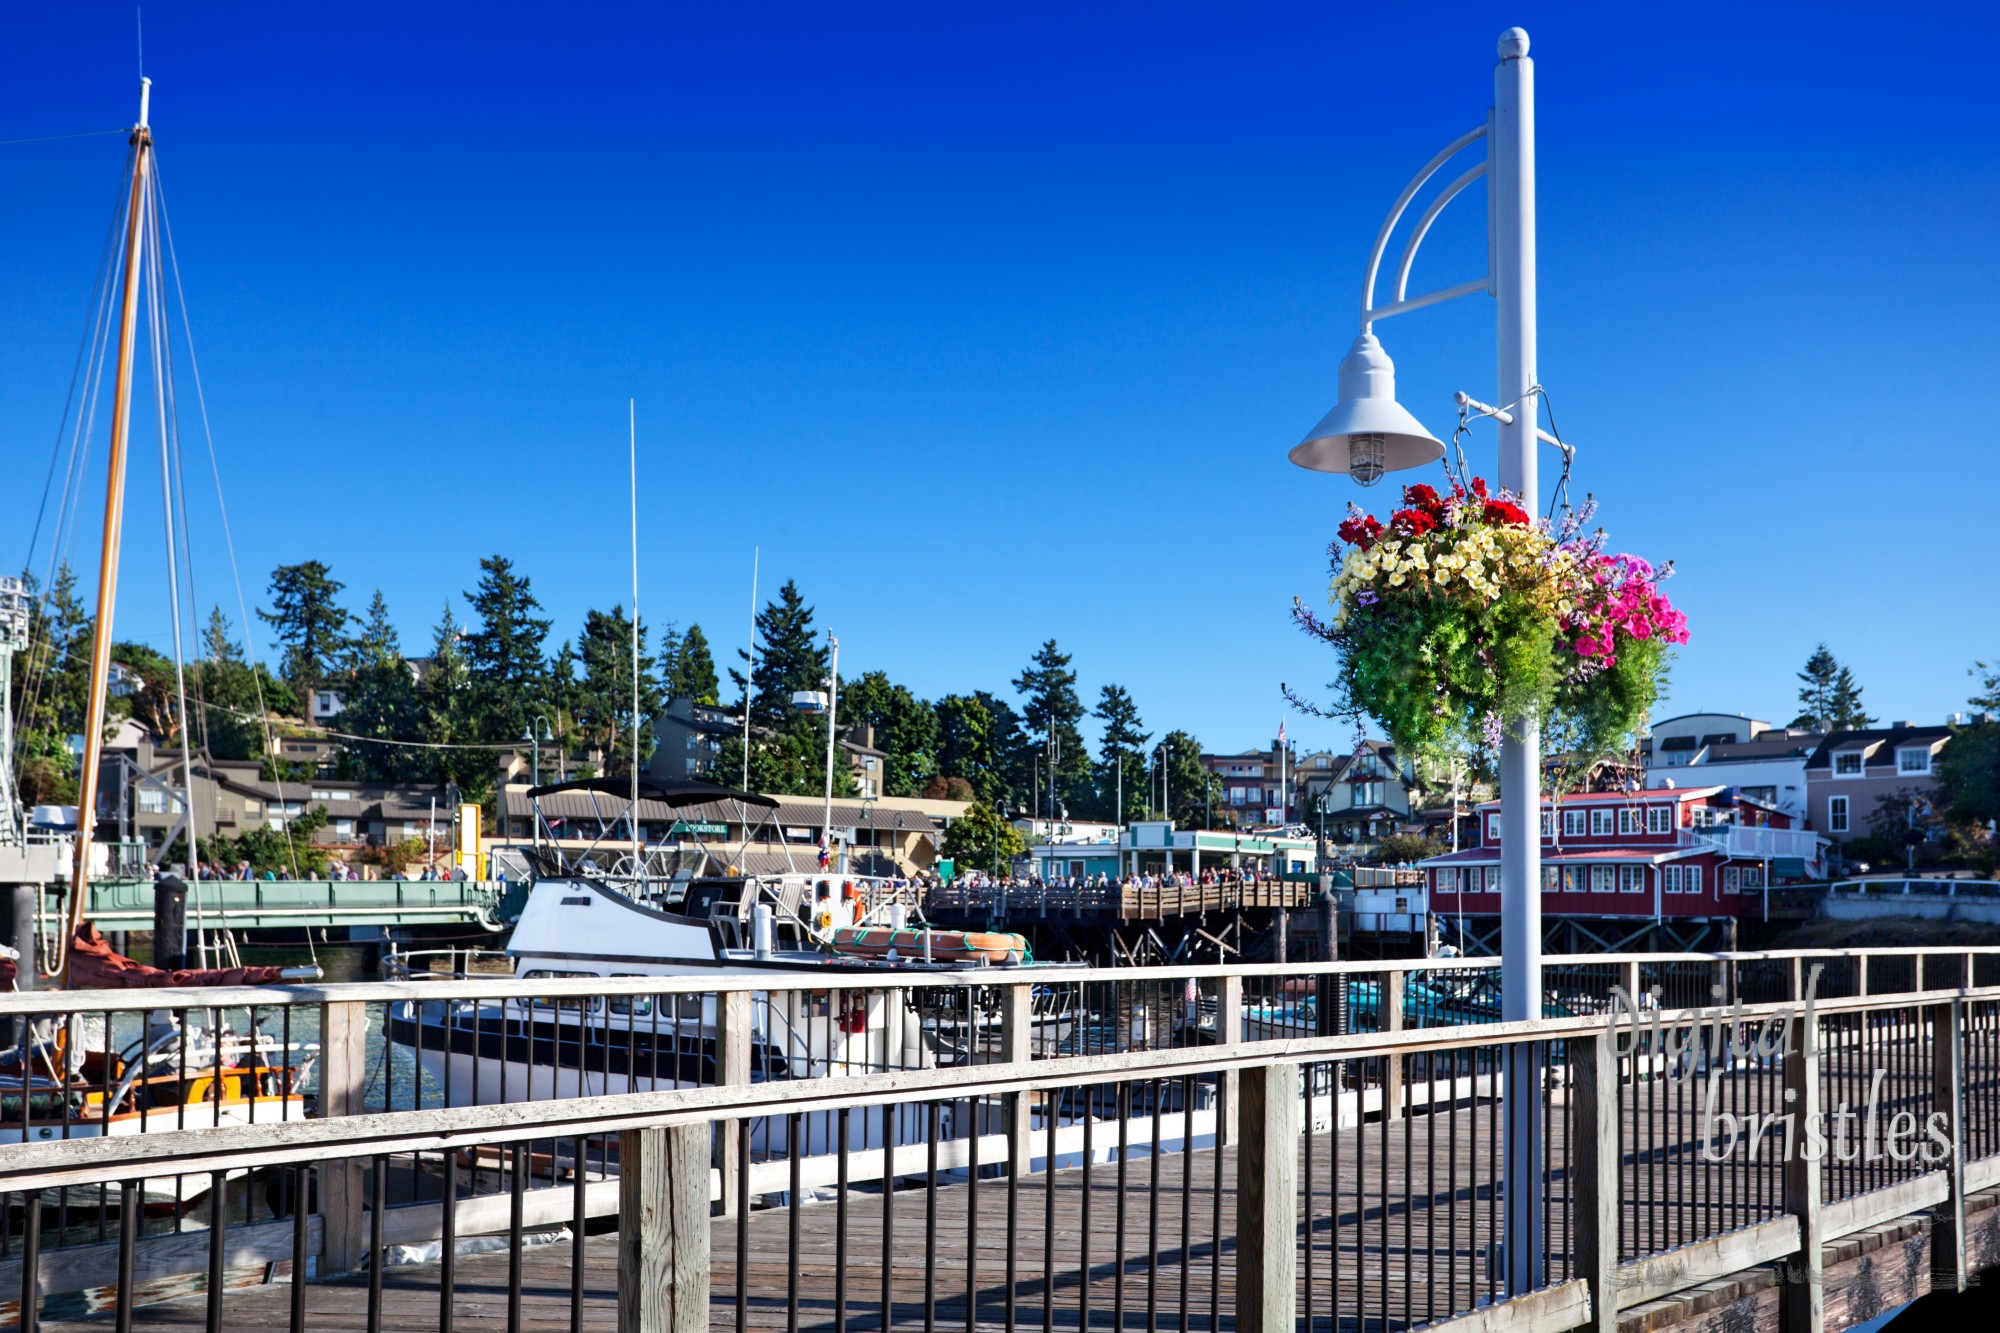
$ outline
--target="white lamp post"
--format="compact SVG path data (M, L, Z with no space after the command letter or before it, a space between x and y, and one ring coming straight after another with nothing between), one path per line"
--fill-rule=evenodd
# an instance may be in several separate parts
M1359 485L1374 485L1386 471L1418 467L1443 457L1444 445L1394 400L1394 367L1372 332L1375 321L1481 291L1494 297L1497 309L1499 482L1532 513L1538 506L1537 457L1538 407L1528 396L1537 389L1533 69L1527 32L1513 27L1499 38L1494 101L1486 122L1449 143L1405 188L1378 232L1364 279L1358 336L1339 368L1337 405L1288 455L1302 467L1350 475ZM1540 797L1539 722L1532 717L1507 730L1500 747L1503 1019L1521 1020L1541 1017ZM1505 1075L1505 1269L1509 1293L1522 1294L1539 1286L1542 1275L1541 1047L1512 1047ZM1432 223L1452 198L1481 176L1488 177L1489 275L1413 298L1405 294L1414 257ZM1481 138L1487 155L1442 190L1417 218L1398 264L1390 303L1375 305L1376 284L1389 239L1418 190L1449 160Z

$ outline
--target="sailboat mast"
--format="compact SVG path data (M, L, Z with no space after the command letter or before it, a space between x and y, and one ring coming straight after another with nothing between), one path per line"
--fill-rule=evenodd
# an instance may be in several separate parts
M636 484L636 399L628 400L629 442L629 491L631 522L632 621L631 654L633 675L631 740L632 746L631 802L629 821L636 879L643 886L645 882L642 838L639 823L640 704L639 571Z
M103 739L123 511L144 208L143 201L152 141L149 126L150 79L141 77L139 117L131 136L133 155L127 217L117 365L115 375L104 523L81 768L76 841L66 935L62 947L62 978L67 984L71 952L68 944L84 917Z

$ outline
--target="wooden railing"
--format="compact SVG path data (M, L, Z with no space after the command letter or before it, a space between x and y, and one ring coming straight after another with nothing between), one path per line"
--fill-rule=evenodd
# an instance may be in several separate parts
M1798 1328L1819 1328L1822 1247L1896 1217L1930 1209L1941 1283L1967 1282L1965 1202L2000 1179L2000 949L1883 950L1549 959L1549 993L1584 1011L1520 1023L1448 1021L1493 971L1490 960L977 973L443 981L287 988L0 995L0 1019L38 1018L77 1033L170 1013L276 1015L320 1041L319 1118L22 1143L0 1152L0 1208L30 1200L38 1224L76 1195L122 1198L116 1241L23 1244L0 1256L0 1279L30 1300L81 1285L130 1312L135 1276L205 1269L217 1309L227 1273L274 1262L331 1277L367 1264L371 1310L382 1312L385 1245L441 1243L437 1297L452 1300L459 1238L484 1231L510 1236L510 1310L519 1311L523 1230L568 1222L580 1274L589 1217L617 1213L619 1327L708 1328L712 1300L800 1305L799 1274L817 1274L798 1227L752 1205L763 1196L833 1189L839 1254L850 1254L849 1201L892 1215L900 1189L856 1194L856 1184L921 1178L927 1219L941 1204L964 1210L965 1253L942 1254L936 1225L919 1227L927 1310L941 1275L975 1322L1040 1322L1013 1307L1029 1269L1040 1302L1093 1300L1103 1256L1056 1253L1056 1206L1117 1234L1115 1300L1125 1301L1128 1260L1235 1315L1237 1328L1293 1329L1295 1319L1404 1324L1476 1315L1484 1328L1614 1326L1616 1311L1777 1260ZM694 1001L715 1062L712 1082L543 1097L531 1086L494 1105L447 1106L370 1090L384 1057L369 1035L389 1016L500 1000L530 1000L631 1034ZM1953 1152L1936 1164L1701 1160L1700 1108L1674 1066L1690 1048L1727 1108L1831 1109L1883 1068L1883 1118L1943 1116ZM1548 1125L1549 1258L1528 1290L1498 1286L1487 1263L1493 1202L1508 1188L1486 1127L1500 1123L1503 1064L1536 1059ZM912 1013L992 1017L954 1067L862 1060L817 1077L756 1077L777 1014L826 1029L891 998ZM142 1238L135 1204L147 1180L221 1180L240 1170L266 1171L316 1207L240 1222L215 1207L207 1230ZM1051 975L1120 1020L1121 1037L1033 1057ZM979 1221L1004 1198L1006 1317L980 1277ZM883 1262L884 1324L908 1322L911 1275ZM1163 1154L1183 1163L1179 1228L1157 1212ZM1422 1280L1399 1284L1342 1266L1390 1250ZM1288 1005L1292 1034L1243 1041L1247 1014ZM1731 1053L1728 1032L1782 1030L1784 1051ZM1612 989L1659 998L1613 1032ZM444 1191L395 1207L390 1168ZM310 1324L309 1294L295 1283L273 1321ZM1189 1024L1161 1043L1147 1024L1176 1002ZM808 1152L813 1126L834 1124L839 1152ZM712 1204L734 1225L733 1249L711 1228ZM1063 1196L1034 1177L1081 1172ZM888 1127L879 1145L845 1132L874 1122ZM1148 1228L1127 1228L1127 1205L1152 1210ZM1195 1193L1216 1210L1211 1225L1189 1212Z

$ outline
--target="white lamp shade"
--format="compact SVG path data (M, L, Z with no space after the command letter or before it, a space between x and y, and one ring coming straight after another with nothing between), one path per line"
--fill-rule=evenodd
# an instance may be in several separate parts
M1351 441L1356 436L1381 436L1384 471L1413 469L1438 460L1445 452L1444 445L1395 400L1393 364L1371 332L1360 334L1338 369L1338 403L1289 454L1292 463L1321 472L1348 473Z

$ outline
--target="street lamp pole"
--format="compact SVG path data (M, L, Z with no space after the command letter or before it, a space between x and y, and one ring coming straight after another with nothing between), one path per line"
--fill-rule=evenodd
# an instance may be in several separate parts
M1494 288L1497 306L1499 402L1512 407L1511 420L1499 422L1499 480L1532 514L1539 506L1536 444L1540 405L1528 396L1538 385L1533 67L1527 33L1515 27L1500 38L1489 146ZM1518 1020L1541 1018L1540 786L1539 719L1529 715L1503 733L1500 747L1503 1019ZM1506 1266L1509 1290L1519 1295L1540 1283L1543 1197L1540 1075L1544 1048L1536 1043L1509 1048L1505 1093L1508 1120L1503 1155L1507 1189Z
M1340 367L1338 400L1333 410L1289 453L1295 463L1316 470L1347 474L1363 486L1375 484L1388 471L1424 466L1444 456L1444 445L1394 399L1394 367L1373 332L1377 321L1478 292L1494 297L1497 316L1498 410L1481 410L1498 424L1498 481L1531 513L1539 509L1536 441L1559 442L1539 429L1537 354L1536 243L1533 68L1526 31L1512 27L1499 38L1493 104L1486 121L1445 146L1404 189L1378 233L1364 278L1359 335ZM1503 733L1499 756L1502 902L1502 1018L1511 1021L1541 1017L1540 791L1539 720L1529 716ZM1538 1286L1542 1268L1541 1075L1544 1047L1534 1042L1510 1047L1503 1078L1507 1114L1503 1158L1506 1199L1504 1265L1508 1292L1519 1296ZM1481 176L1488 177L1488 275L1414 297L1405 295L1413 259L1442 207ZM1483 138L1486 156L1438 193L1416 220L1394 273L1390 302L1377 306L1374 295L1390 238L1417 193L1449 160Z

